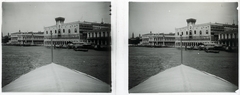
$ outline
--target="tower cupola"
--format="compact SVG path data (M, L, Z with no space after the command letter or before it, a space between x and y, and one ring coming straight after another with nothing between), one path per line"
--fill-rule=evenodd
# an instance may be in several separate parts
M195 25L196 21L196 19L190 18L186 20L187 22L187 26L190 26Z
M56 19L55 17L56 25L60 25L64 23L65 19L66 18L61 17L57 17Z

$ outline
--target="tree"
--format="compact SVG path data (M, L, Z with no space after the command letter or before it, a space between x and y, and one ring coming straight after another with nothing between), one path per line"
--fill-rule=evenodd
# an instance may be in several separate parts
M9 42L10 38L10 37L6 35L6 37L5 35L2 39L2 43L6 43Z

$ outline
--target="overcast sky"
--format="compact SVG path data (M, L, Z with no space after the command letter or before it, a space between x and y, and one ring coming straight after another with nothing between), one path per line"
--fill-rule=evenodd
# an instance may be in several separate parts
M216 23L214 22L232 24L234 19L234 24L238 23L237 3L226 3L228 2L220 3L185 3L181 3L171 2L173 3L159 2L150 3L144 2L130 2L129 5L129 36L130 38L133 32L134 32L135 37L139 35L140 34L145 34L150 32L151 31L154 33L168 33L172 32L173 33L175 32L175 28L178 28L183 27L187 25L186 20L186 19L190 18L194 18L197 19L196 24L208 23L209 22Z
M90 2L86 3L80 2L69 3L63 2L65 3L49 2L40 2L42 3L37 2L33 3L20 2L6 2L8 3L3 3L2 8L3 6L3 17L2 30L4 34L2 35L7 35L7 33L17 32L20 30L24 32L31 31L42 31L44 30L44 26L49 26L54 25L56 24L55 19L56 17L60 17L60 16L65 18L65 23L70 22L79 21L77 20L84 21L101 22L103 18L105 23L110 23L110 14L109 16L110 10L110 6L109 8L110 2Z

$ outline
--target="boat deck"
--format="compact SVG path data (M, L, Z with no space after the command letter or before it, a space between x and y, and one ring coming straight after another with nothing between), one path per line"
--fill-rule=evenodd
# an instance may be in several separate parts
M130 88L130 93L150 93L169 92L233 92L237 90L239 88L238 87L231 83L221 78L202 71L200 71L191 67L184 65L181 65L168 69L153 76L136 86L131 89Z
M109 85L93 77L75 70L70 69L60 65L54 64L56 63L53 63L46 65L36 69L24 75L20 76L20 77L4 87L2 89L3 92L110 92L111 89Z

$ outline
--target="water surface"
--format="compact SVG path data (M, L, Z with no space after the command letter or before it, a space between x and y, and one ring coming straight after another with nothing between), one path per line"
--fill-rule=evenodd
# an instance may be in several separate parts
M159 48L137 47L129 47L129 88L131 88L142 82L152 76L160 72L169 68L177 66L181 64L181 53L180 49L172 48ZM183 64L188 66L193 67L199 70L207 72L218 76L236 85L238 85L238 53L233 53L222 51L219 52L221 53L206 53L205 51L193 50L183 50Z
M2 49L2 86L4 86L24 74L41 66L52 63L51 62L51 49L43 46L24 47L18 46L3 46ZM111 82L111 52L109 51L100 51L90 50L87 52L75 51L71 49L54 49L53 54L54 58L54 63L65 66L71 69L74 69L79 71L90 75L99 79L104 82L108 83L109 85Z

